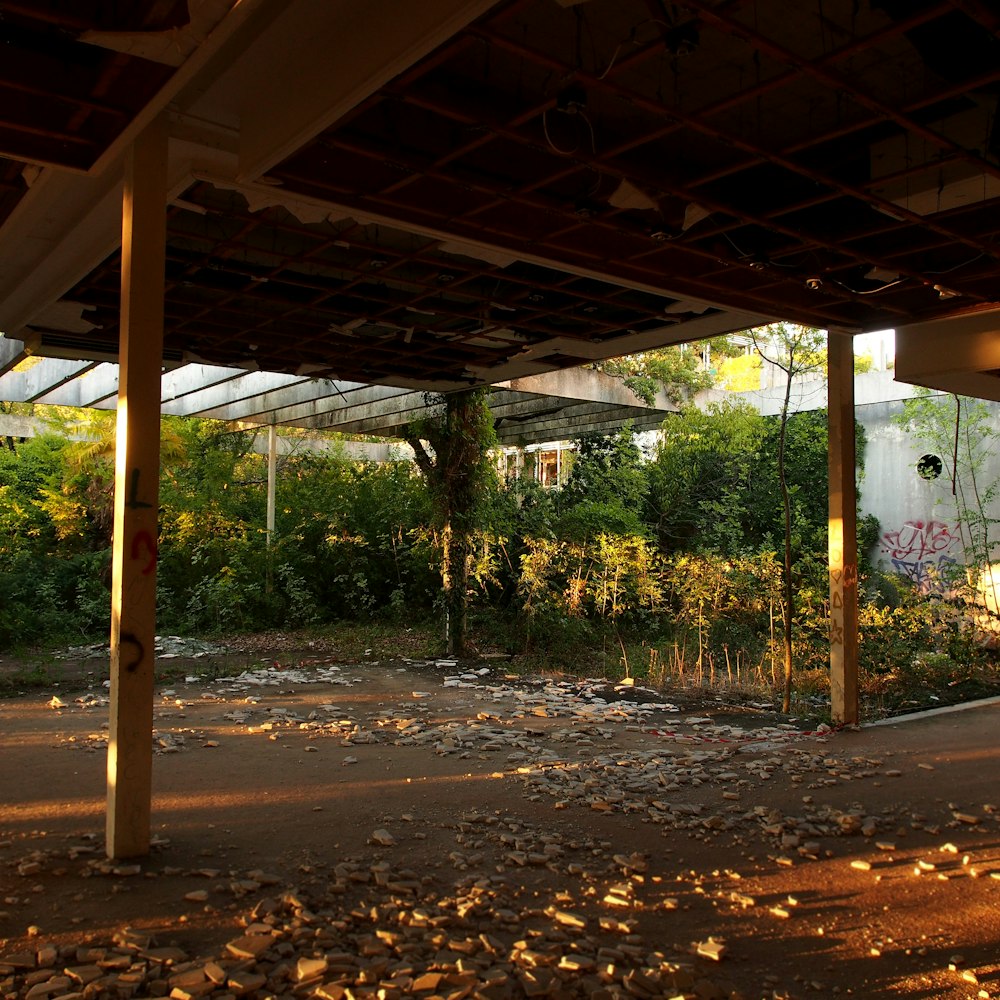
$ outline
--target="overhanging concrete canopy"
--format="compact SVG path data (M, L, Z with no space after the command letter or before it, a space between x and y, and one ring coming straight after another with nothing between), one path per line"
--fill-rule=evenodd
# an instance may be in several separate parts
M651 20L646 1L436 0L415 5L397 0L215 0L199 3L53 6L29 0L4 14L14 31L0 90L35 95L30 105L11 96L0 117L0 328L50 355L101 361L117 357L123 153L159 114L168 131L165 364L208 363L438 391L510 379L784 319L841 332L859 332L959 316L997 302L995 234L1000 230L1000 162L993 128L1000 75L995 15L984 5L955 0L916 5L831 0L816 10L785 0L720 5L696 0ZM47 49L64 55L64 73L45 73ZM575 42L581 31L595 41L585 52Z
M161 378L161 409L163 413L253 424L332 430L346 434L401 438L409 422L427 415L433 404L425 393L404 389L191 363L164 372ZM638 431L657 427L676 406L661 393L652 407L637 398L622 382L595 370L578 369L520 379L494 387L491 398L498 439L503 444L525 444L568 439L590 432L610 433L628 422ZM110 409L117 407L119 368L114 363L78 362L36 357L26 370L13 370L17 362L30 358L24 343L0 337L0 356L8 358L8 370L0 376L0 400Z
M896 331L896 378L900 381L964 395L1000 401L1000 310L988 310L959 318L909 325Z

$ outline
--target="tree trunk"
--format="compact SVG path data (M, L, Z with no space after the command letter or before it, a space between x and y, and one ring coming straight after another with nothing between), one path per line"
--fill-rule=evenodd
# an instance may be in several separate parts
M467 602L469 574L470 539L468 532L458 529L450 520L442 529L442 578L446 616L446 647L447 655L461 658L467 655Z
M790 400L792 377L789 370L781 414L778 457L779 479L783 505L784 523L783 604L783 616L784 636L783 640L784 662L784 677L782 707L784 713L790 712L792 682L793 596L792 573L791 509L785 466L785 454L788 414Z
M463 657L471 653L466 634L468 588L476 512L484 487L485 472L489 467L488 449L493 437L493 426L484 388L453 393L444 399L445 411L440 420L408 426L404 437L413 449L418 466L431 490L441 526L441 576L446 620L444 630L448 655ZM435 455L429 454L421 439L422 433L430 443Z

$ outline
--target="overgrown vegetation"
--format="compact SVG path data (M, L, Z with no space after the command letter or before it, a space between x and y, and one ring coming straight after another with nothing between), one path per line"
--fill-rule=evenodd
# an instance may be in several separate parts
M413 450L417 465L426 482L436 517L436 526L440 534L440 562L445 618L446 653L462 657L468 655L467 622L468 590L476 529L481 522L486 497L495 480L496 472L490 457L490 449L496 441L488 400L489 390L482 387L452 393L443 398L431 399L439 408L438 412L409 426L404 437Z
M795 623L793 530L791 489L788 474L788 426L792 388L796 379L809 372L820 369L824 362L825 335L819 331L777 322L753 335L755 349L762 359L780 369L784 375L784 392L780 411L776 463L783 518L782 609L782 637L783 671L782 710L787 713L790 709L793 674L793 651Z
M668 420L655 454L644 459L628 427L609 438L582 438L563 489L546 490L527 478L500 483L481 459L492 426L482 398L472 397L437 424L413 429L415 439L429 440L430 490L413 463L362 464L338 454L292 454L279 462L276 526L270 547L264 533L266 460L253 450L253 434L205 421L165 420L160 516L158 629L213 636L264 630L409 627L438 618L447 527L464 535L450 557L452 598L468 599L471 638L481 647L515 654L532 666L696 685L711 683L770 698L784 681L783 641L789 633L798 697L827 693L828 625L826 547L826 420L823 411L789 414L784 426L786 517L778 468L782 423L735 402L702 412L690 406ZM112 466L98 424L95 444L70 444L54 434L0 450L0 647L48 644L107 636ZM863 685L871 701L889 712L911 702L987 691L994 674L958 600L926 600L899 577L874 571L866 558L880 527L862 519L859 549ZM786 539L791 553L791 629L785 626L783 572ZM461 479L446 502L444 475ZM979 480L977 488L992 497L993 485Z

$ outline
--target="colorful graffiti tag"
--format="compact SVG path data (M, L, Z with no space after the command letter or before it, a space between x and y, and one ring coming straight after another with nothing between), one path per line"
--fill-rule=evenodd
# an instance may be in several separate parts
M923 593L942 593L950 589L950 581L959 562L956 556L949 554L961 548L961 541L956 528L937 520L911 520L905 522L899 529L883 533L880 544L881 551L888 555L895 570L909 579Z

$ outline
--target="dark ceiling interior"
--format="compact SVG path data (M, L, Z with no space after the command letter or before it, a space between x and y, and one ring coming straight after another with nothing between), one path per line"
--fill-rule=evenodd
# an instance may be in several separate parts
M816 326L870 327L933 314L949 306L935 285L972 303L995 300L1000 132L996 120L1000 59L995 4L917 2L847 3L590 2L566 9L551 0L513 0L473 26L272 172L284 186L514 249L524 246L643 283L668 281L693 296L764 311Z
M195 177L168 210L166 356L403 385L453 385L511 377L511 367L528 358L538 369L566 367L631 349L636 333L666 343L688 339L692 321L732 310L846 332L881 329L982 308L997 302L1000 217L1000 5L990 0L690 0L510 0L498 3L254 180L278 194L329 206L323 217L304 219L283 205L255 206L242 191ZM184 1L25 0L0 6L0 223L28 190L34 162L80 171L92 167L176 67L104 47L92 32L182 31L190 14ZM118 257L114 253L60 294L84 307L88 330L60 330L35 321L29 328L59 349L111 353L117 345Z
M265 368L376 383L392 376L420 380L430 372L452 368L477 381L478 373L555 336L589 343L628 330L662 329L676 300L583 277L511 258L500 265L447 250L442 241L378 225L363 225L349 218L335 222L303 223L279 206L251 212L242 195L201 182L189 189L168 212L166 356L169 360L196 359L216 363L254 362L266 355ZM86 319L99 327L89 335L90 343L115 351L121 262L116 254L66 295L68 299L87 305ZM562 353L544 358L552 369L579 366L588 358ZM59 331L47 330L48 344L55 344Z

